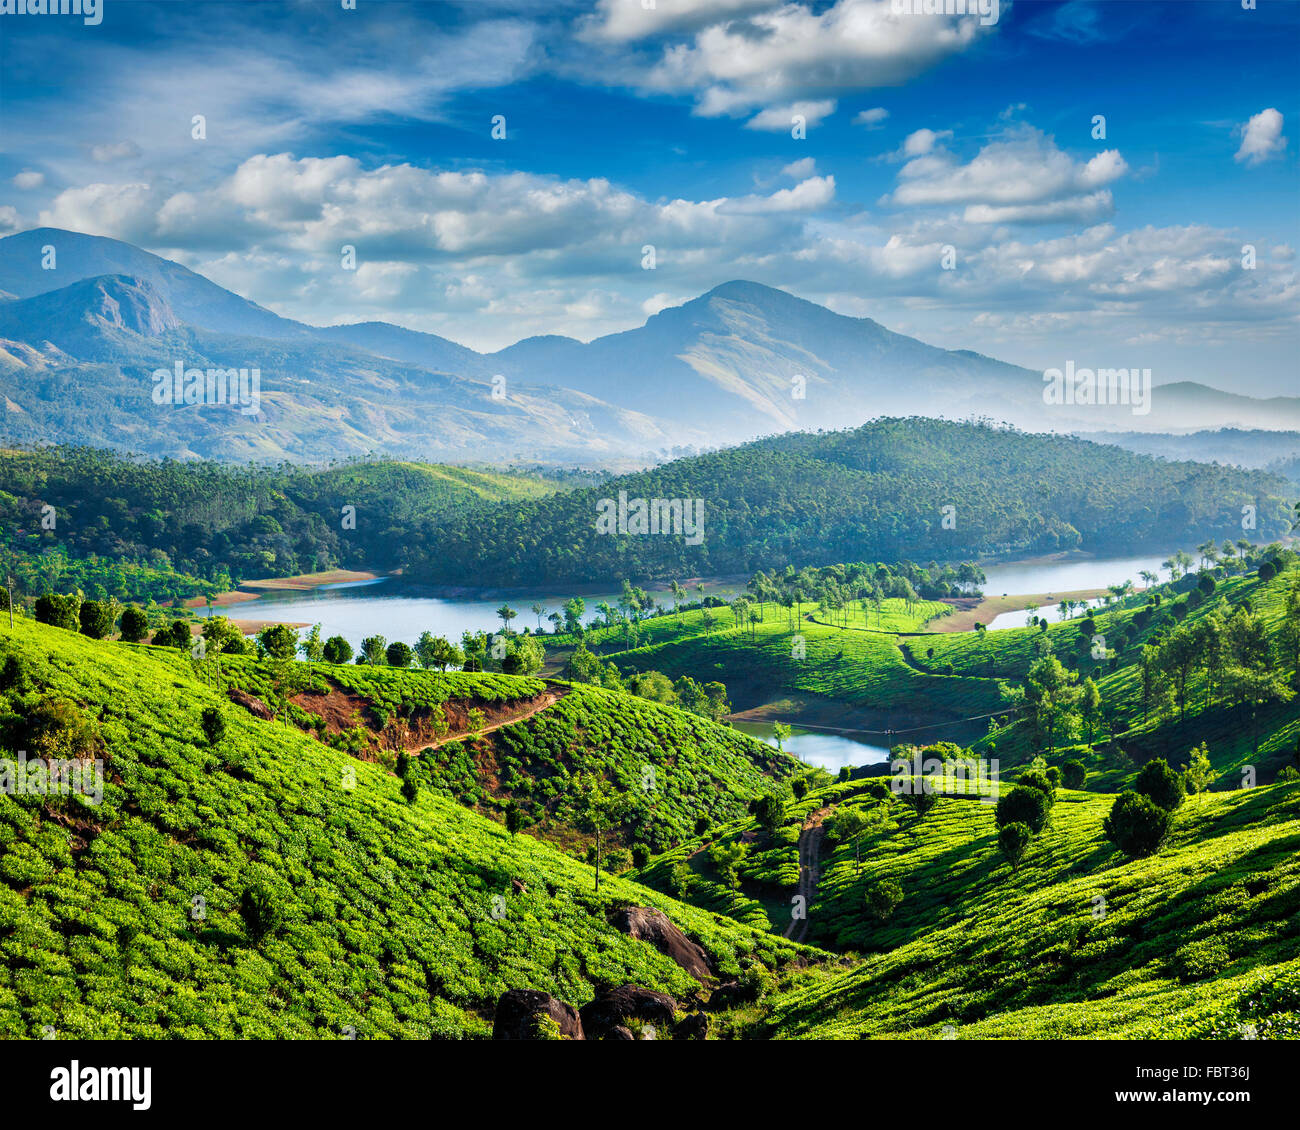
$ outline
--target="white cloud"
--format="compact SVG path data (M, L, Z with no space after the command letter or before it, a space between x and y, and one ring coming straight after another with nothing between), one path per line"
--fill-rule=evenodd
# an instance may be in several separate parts
M582 25L584 38L617 42L625 42L676 32L680 33L710 24L781 7L788 0L655 0L654 7L647 7L638 0L598 0L595 14Z
M45 181L44 174L38 171L24 170L12 177L12 182L16 188L23 190L30 190L42 187Z
M853 119L854 124L862 125L869 129L878 128L889 116L889 111L881 106L860 111Z
M781 170L781 174L796 180L802 180L816 174L816 163L814 158L806 157L784 166Z
M902 153L910 159L899 172L899 186L887 200L897 207L966 205L964 219L970 223L1031 223L1072 220L1091 223L1113 211L1113 200L1106 186L1124 175L1128 167L1117 150L1107 150L1080 164L1059 149L1051 138L1031 127L1021 126L985 146L965 165L939 144L945 135L922 129L907 137Z
M98 163L109 163L121 160L133 159L140 156L140 149L135 143L128 140L114 143L93 146L91 150L92 159Z
M836 104L835 100L801 101L787 105L771 107L760 112L744 124L745 128L759 130L777 132L791 131L794 127L796 115L802 119L805 127L814 127L835 111Z
M1254 166L1281 155L1287 145L1287 139L1282 135L1283 115L1274 108L1268 108L1253 116L1239 128L1243 139L1234 159L1249 166Z
M674 93L695 92L698 112L707 116L734 115L771 102L833 96L847 91L897 85L967 48L993 29L981 26L977 16L916 16L894 13L891 0L839 0L830 7L817 12L807 3L790 3L738 20L717 22L698 31L690 42L670 45L647 78L649 88Z

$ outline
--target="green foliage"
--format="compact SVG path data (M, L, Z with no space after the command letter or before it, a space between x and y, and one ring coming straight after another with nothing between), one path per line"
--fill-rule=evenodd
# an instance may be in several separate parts
M1131 790L1124 790L1116 799L1104 823L1105 835L1119 850L1132 857L1139 858L1150 855L1158 850L1169 833L1171 825L1170 812L1154 803L1146 796Z
M1062 782L1066 788L1077 790L1084 788L1087 776L1086 767L1082 761L1072 758L1065 761L1061 766Z
M998 847L1014 871L1018 871L1025 852L1034 834L1032 829L1024 823L1013 822L1000 826L998 833Z
M351 645L344 637L335 635L326 640L323 646L323 660L332 664L347 664L352 659L353 651Z
M285 624L272 624L261 629L257 636L257 648L259 656L282 661L295 659L298 648L298 639L295 630Z
M892 879L883 879L870 884L866 889L864 896L867 912L877 922L886 922L891 918L903 900L905 894L900 884Z
M141 610L133 605L125 608L122 613L120 621L120 634L123 641L135 643L141 641L148 632L149 625L147 615Z
M1161 809L1171 812L1183 802L1185 791L1183 779L1173 771L1164 759L1156 759L1147 763L1139 773L1133 787L1134 791L1146 797Z
M215 706L205 706L202 711L200 720L203 732L209 745L218 745L224 737L227 729L225 719L221 709Z
M999 828L1018 823L1026 826L1035 834L1041 833L1046 823L1051 805L1048 796L1040 789L1024 785L1017 785L1000 797L996 806L996 821Z
M81 633L93 639L103 639L112 634L116 618L116 608L107 601L87 601L82 602L79 612L79 621Z

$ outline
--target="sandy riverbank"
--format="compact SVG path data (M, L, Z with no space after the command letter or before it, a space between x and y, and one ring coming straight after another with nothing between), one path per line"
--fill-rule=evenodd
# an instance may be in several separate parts
M380 575L372 572L343 570L339 569L282 578L273 578L243 581L234 591L219 594L210 601L213 606L223 608L255 600L264 594L302 592L327 585L352 583L378 579ZM205 597L194 597L185 602L186 608L204 608L209 603ZM244 621L244 623L271 623L280 621Z

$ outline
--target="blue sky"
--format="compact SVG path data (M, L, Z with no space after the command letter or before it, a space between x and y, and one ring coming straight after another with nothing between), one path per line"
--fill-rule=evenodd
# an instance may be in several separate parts
M1065 363L1152 367L1156 383L1189 378L1238 391L1297 393L1297 123L1300 6L1288 0L1182 0L1176 3L1002 0L996 18L899 12L893 0L659 0L647 11L640 0L496 0L427 4L387 0L215 3L103 0L103 22L91 27L75 16L0 15L0 233L45 224L122 238L179 261L281 313L319 324L382 318L488 349L543 331L588 338L626 328L731 278L752 278L943 346L974 349L1039 369ZM357 247L358 270L341 269L342 246ZM1256 268L1242 269L1242 245L1256 247ZM490 136L493 116L505 115L505 140ZM193 115L205 116L206 138L192 137ZM655 270L642 269L644 245L655 247ZM1106 138L1091 136L1096 115L1106 115ZM791 137L794 114L805 119L806 137Z

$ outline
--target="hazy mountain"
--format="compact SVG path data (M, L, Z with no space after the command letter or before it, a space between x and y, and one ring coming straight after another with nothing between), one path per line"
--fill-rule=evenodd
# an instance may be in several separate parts
M578 392L511 383L506 396L498 399L489 381L440 372L309 337L278 340L218 332L186 324L151 282L137 278L109 276L78 281L57 291L0 305L0 432L12 441L76 443L178 457L318 460L377 450L451 458L584 460L650 452L670 445L677 439L650 419ZM178 361L184 370L258 370L257 404L159 404L153 399L155 370L173 371Z
M346 451L379 447L444 459L508 450L511 457L642 457L665 447L712 446L795 429L841 428L886 415L988 417L1034 431L1175 432L1224 426L1252 429L1300 428L1300 399L1258 400L1183 381L1155 388L1147 415L1123 407L1045 405L1043 374L967 350L945 350L889 330L871 319L846 317L767 285L735 280L651 317L642 327L584 342L563 336L538 335L487 356L436 335L379 322L317 328L275 315L178 265L119 241L45 228L0 239L0 290L18 298L0 302L0 360L10 407L50 422L67 417L58 403L38 407L58 391L23 383L24 370L48 370L76 386L87 377L104 392L124 378L123 397L154 367L174 363L181 347L243 366L258 365L272 392L271 405L284 410L276 436L248 436L237 452L317 458L334 435ZM103 421L67 418L77 432L42 438L84 441ZM506 400L490 398L490 379L499 373L508 377ZM90 363L120 367L116 376L74 371ZM157 422L148 417L127 432L149 438ZM42 270L43 248L54 248L56 270Z
M1085 437L1095 442L1112 444L1133 452L1177 460L1216 463L1254 469L1300 459L1300 431L1222 429L1202 430L1180 435L1135 432L1089 433Z

